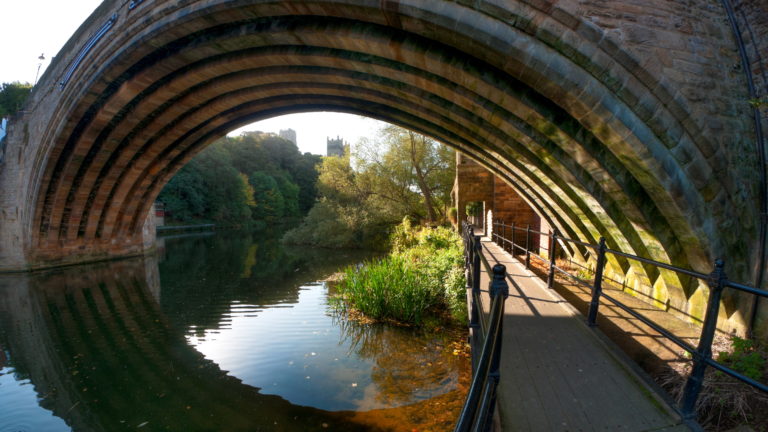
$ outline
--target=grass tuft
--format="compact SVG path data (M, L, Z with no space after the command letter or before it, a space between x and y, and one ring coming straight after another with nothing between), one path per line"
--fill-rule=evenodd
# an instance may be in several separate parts
M462 265L463 261L461 238L447 228L414 230L406 220L392 235L393 252L387 257L378 261L369 261L360 266L351 266L344 269L344 280L340 287L342 294L357 310L374 319L391 319L401 322L411 322L419 324L425 311L432 306L446 307L456 319L463 323L467 323L467 312L465 288L466 283Z

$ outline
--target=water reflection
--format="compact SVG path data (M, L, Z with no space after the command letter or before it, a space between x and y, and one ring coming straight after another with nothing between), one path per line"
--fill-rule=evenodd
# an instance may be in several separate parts
M455 418L466 390L466 365L444 349L444 343L429 335L387 326L364 326L335 319L328 311L329 288L320 282L337 268L363 258L346 252L284 247L278 242L280 233L221 232L211 235L166 238L160 258L119 261L26 275L0 276L0 430L130 430L142 425L143 430L325 430L324 424L335 430L448 430ZM442 404L439 416L429 413L436 404Z
M350 350L358 361L371 362L370 380L374 386L367 396L366 402L360 405L360 409L365 410L381 407L389 407L407 405L427 400L457 389L459 385L459 358L447 352L446 340L438 338L428 333L415 332L409 328L395 327L387 325L366 325L351 321L342 321L340 327L343 337L341 344L350 343Z

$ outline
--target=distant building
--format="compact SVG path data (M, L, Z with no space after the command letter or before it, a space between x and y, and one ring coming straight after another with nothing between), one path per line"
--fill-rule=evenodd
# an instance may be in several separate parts
M336 139L331 139L327 137L327 156L334 156L343 157L345 153L345 150L347 146L341 138L338 135Z
M290 129L284 130L280 130L279 135L283 138L293 143L298 146L297 140L297 136L295 131L289 128Z

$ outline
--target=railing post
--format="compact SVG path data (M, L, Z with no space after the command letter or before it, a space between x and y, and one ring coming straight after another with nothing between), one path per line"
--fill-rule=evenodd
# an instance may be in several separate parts
M597 259L595 273L595 282L593 288L592 297L589 310L587 322L588 326L597 326L596 320L599 304L599 300L602 290L602 278L605 261L605 253L606 249L605 238L601 237L599 241L599 245L597 253Z
M527 225L526 232L526 248L525 267L526 269L530 269L530 239L531 241L530 225Z
M473 342L481 341L480 324L480 320L479 315L481 312L476 301L476 295L479 291L479 281L475 282L479 277L479 267L476 263L476 260L479 264L479 255L475 253L475 245L473 236L468 236L467 248L472 257L467 270L467 289L471 289L469 309L470 307L470 315L468 343L473 345ZM471 358L473 374L476 369L478 356L473 354ZM478 278L475 277L477 274Z
M710 291L706 312L699 343L695 353L692 353L693 365L691 372L686 382L680 404L681 413L684 419L689 420L695 419L697 415L695 408L707 366L706 360L711 359L712 353L711 347L716 329L722 290L727 279L724 269L724 261L717 259L715 263L715 269L709 276L707 281Z
M474 237L474 229L470 226L468 230L468 257L469 261L467 265L472 266L474 259L474 250L472 242L472 240Z
M515 224L513 220L511 227L511 254L514 259L515 253Z
M500 377L499 371L503 336L503 326L504 308L502 303L501 316L499 326L488 373L488 379L493 381L492 387L493 391L486 416L483 431L492 431L494 411L496 406L497 394L497 389L499 385ZM501 295L505 301L509 295L509 288L506 279L506 266L498 264L492 268L493 276L489 286L489 293L492 305L494 297Z
M482 249L481 240L480 236L474 237L473 264L473 283L472 285L473 291L479 291L480 283L481 265L481 261L480 254L482 253Z
M469 249L470 247L468 234L469 230L469 225L466 221L462 221L462 226L463 230L462 234L465 248L464 251L465 269L468 269L470 264L469 255Z
M501 244L500 244L502 251L505 250L506 236L506 226L504 221L502 221L502 235L500 241Z
M547 287L551 289L554 285L555 273L555 257L557 241L557 233L555 229L552 236L552 243L550 247L549 254L550 261L549 265L549 269L547 283Z

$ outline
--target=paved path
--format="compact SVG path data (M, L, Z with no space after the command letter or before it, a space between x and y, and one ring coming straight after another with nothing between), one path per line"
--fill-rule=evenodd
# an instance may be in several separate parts
M503 264L507 267L510 295L505 304L499 401L501 425L505 432L518 431L641 431L656 430L687 431L677 416L673 416L631 375L618 357L582 322L584 318L553 291L546 289L545 283L529 272L520 263L487 239L483 238L484 253L490 265ZM480 287L488 287L489 276L483 272ZM484 302L486 315L489 303L486 291Z

